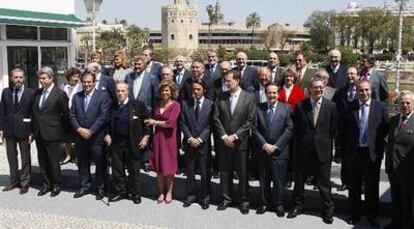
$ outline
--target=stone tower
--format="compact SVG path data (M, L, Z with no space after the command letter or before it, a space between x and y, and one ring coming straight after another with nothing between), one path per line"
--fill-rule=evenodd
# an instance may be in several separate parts
M169 49L181 49L194 50L198 49L198 7L189 5L186 0L174 0L174 4L162 7L162 47Z

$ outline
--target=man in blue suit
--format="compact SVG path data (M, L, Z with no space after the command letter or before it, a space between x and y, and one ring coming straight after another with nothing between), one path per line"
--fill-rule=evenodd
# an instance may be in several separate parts
M80 188L78 192L74 194L74 198L79 198L87 194L91 191L91 176L90 171L91 161L93 160L96 166L96 184L97 188L96 199L101 200L104 196L104 182L106 175L106 156L104 152L104 139L105 129L108 122L109 111L112 101L104 91L95 89L95 80L94 75L86 71L81 78L83 89L84 90L74 95L70 113L70 120L72 128L75 133L75 148L79 155L78 162L80 184Z
M360 79L369 81L372 89L372 98L383 102L387 102L388 96L388 89L387 80L384 74L381 73L374 69L375 61L374 57L369 55L365 55L361 57L360 64L360 68L361 70L360 75Z
M284 186L290 152L290 143L293 131L293 123L291 117L291 109L290 105L278 101L278 95L279 87L274 83L268 83L265 88L267 101L258 105L256 117L256 128L254 133L260 180L260 191L261 205L257 210L257 214L263 214L269 207L273 207L278 217L284 217L283 195L284 197ZM273 181L273 193L272 195L270 186Z
M112 101L116 101L115 88L115 84L116 86L114 79L108 75L102 73L102 66L97 63L90 63L89 65L88 63L87 71L88 71L94 75L95 79L95 89L102 91L104 91L108 94Z
M213 118L213 111L214 103L203 96L207 89L204 80L196 80L192 82L193 100L182 101L181 120L181 128L184 134L183 143L183 147L185 154L187 169L187 197L183 206L187 207L194 203L196 198L196 188L195 181L196 163L199 165L201 177L201 183L200 196L201 200L200 204L203 210L209 208L210 194L210 177L209 173L210 169L211 147L210 137L212 132Z
M159 80L161 71L162 64L153 60L154 56L154 53L152 48L148 47L144 47L143 52L142 50L142 55L145 59L146 63L146 70L145 68L146 73L156 76Z
M217 79L221 77L220 68L220 66L218 62L218 56L217 52L213 50L210 50L207 52L208 62L205 66L205 74L206 80L208 80L212 82Z
M155 103L157 91L158 83L158 76L146 72L147 64L145 57L141 56L137 56L133 58L134 64L134 71L127 75L125 79L125 83L129 84L129 91L130 99L135 100L141 101L145 106L148 111L149 116L152 117L153 113L153 108ZM148 161L149 153L149 146L148 149L144 151L142 158L143 166L144 170L147 171L149 170L149 165Z

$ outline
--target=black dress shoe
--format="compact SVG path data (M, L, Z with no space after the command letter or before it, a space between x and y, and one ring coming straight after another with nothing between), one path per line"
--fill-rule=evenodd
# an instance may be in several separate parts
M192 199L186 199L183 204L183 207L187 207L191 206L194 202L194 200Z
M287 216L287 218L292 219L290 218L295 218L299 215L300 215L302 210L301 209L300 207L294 207L289 213Z
M239 208L240 212L244 215L247 215L249 212L249 205L247 204L241 204Z
M43 187L37 194L37 196L42 196L46 194L50 191L52 190L48 187Z
M276 207L275 212L278 217L284 217L285 216L285 212L283 207Z
M95 198L96 196L96 200L102 200L104 197L104 192L103 191L99 191L97 192Z
M126 199L127 196L122 194L118 194L114 196L113 196L108 200L111 202L115 202L119 201L123 199ZM134 198L135 197L131 196L131 200L134 200Z
M55 197L55 196L59 195L59 194L61 190L59 186L55 185L52 190L50 195L51 197Z
M142 200L141 201L141 196L136 196L132 197L132 200L134 204L140 204Z
M369 223L372 227L379 228L380 226L380 224L378 218L375 218L367 217Z
M76 192L73 197L74 198L79 198L84 196L85 195L86 195L90 193L89 190L81 190L77 192Z
M348 186L345 184L343 184L336 189L339 191L344 191L348 189Z
M330 215L327 215L323 216L323 222L326 224L332 224L333 222L333 217Z
M392 222L391 222L382 228L387 229L398 229L403 228L401 224L396 223Z
M19 194L22 195L28 192L30 186L29 185L28 183L26 186L25 184L25 186L20 188L20 190Z
M265 205L260 206L256 211L256 214L259 214L260 215L265 213L268 209L269 208Z
M2 189L3 192L10 191L16 188L20 188L20 185L18 184L10 184L6 186Z
M347 223L350 225L355 225L359 222L360 218L361 217L353 217L355 216L351 217L347 220Z
M209 208L209 201L202 201L201 204L200 203L202 209L205 210Z
M224 201L221 203L220 204L217 208L218 211L222 211L228 208L229 207L231 202L227 201Z

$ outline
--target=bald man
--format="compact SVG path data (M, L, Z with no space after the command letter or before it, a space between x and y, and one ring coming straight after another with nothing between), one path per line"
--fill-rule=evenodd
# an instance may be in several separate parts
M329 73L329 77L328 86L338 89L342 87L346 86L347 78L347 70L348 70L346 66L341 64L341 53L338 49L334 49L329 52L329 56L330 64L325 67L328 73Z
M278 55L274 52L270 52L268 56L268 64L267 68L270 70L271 74L271 82L275 83L279 83L282 79L282 73L283 69L279 66L279 59Z
M245 90L249 92L253 92L258 85L257 76L257 72L255 68L250 66L247 66L247 62L248 58L245 52L240 52L236 54L236 62L237 66L232 70L234 70L239 73L240 77L240 86Z

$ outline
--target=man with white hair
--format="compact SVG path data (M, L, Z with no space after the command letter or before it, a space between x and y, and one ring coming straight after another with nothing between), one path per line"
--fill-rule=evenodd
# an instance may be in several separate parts
M399 113L392 117L389 122L388 141L386 157L386 171L388 175L391 187L392 209L393 213L391 223L385 227L389 229L394 228L413 228L414 224L413 215L413 195L414 191L413 186L414 170L413 164L414 160L413 156L414 152L414 115L414 95L412 91L402 90L399 99Z
M116 100L115 90L115 86L116 84L113 78L103 73L102 72L102 67L100 64L96 63L89 63L87 67L87 71L93 74L95 78L95 89L99 90L106 91L111 99L114 101Z
M341 64L341 53L338 49L334 49L329 52L329 54L330 64L326 66L326 71L328 72L329 76L328 86L338 89L342 87L346 86L347 78L346 79L347 73L347 67Z
M174 81L180 90L187 79L191 77L191 72L185 68L186 60L185 56L179 55L175 58Z
M239 73L240 77L240 86L245 90L249 92L255 91L254 90L255 86L257 86L257 73L255 68L250 66L247 66L247 60L248 58L245 52L238 52L236 55L236 61L237 65L235 69L234 70Z

